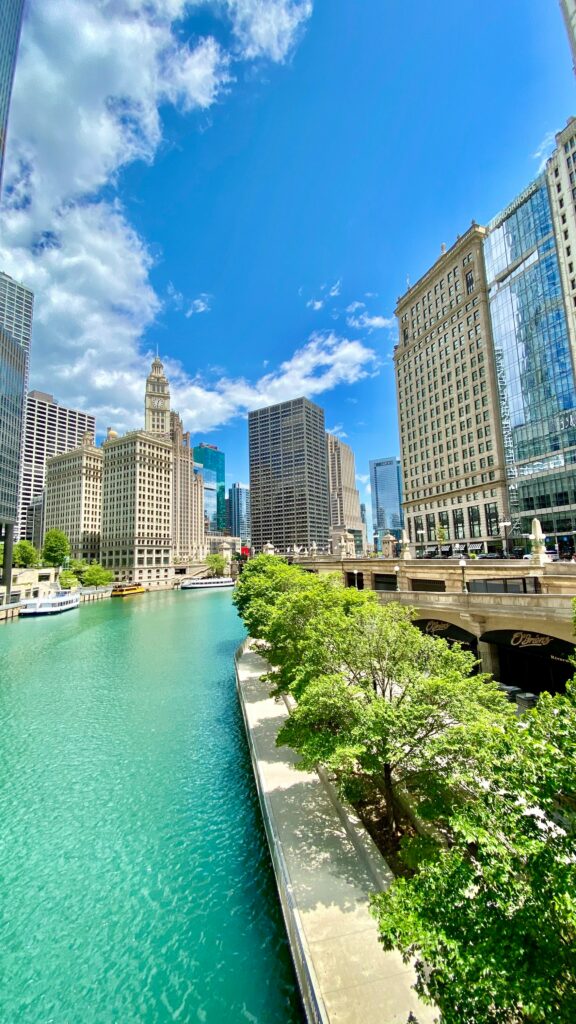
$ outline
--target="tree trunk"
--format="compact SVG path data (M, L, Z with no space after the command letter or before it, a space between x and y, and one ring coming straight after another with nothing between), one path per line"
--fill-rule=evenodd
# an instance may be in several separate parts
M386 823L391 832L394 832L396 827L396 820L394 796L393 790L391 765L388 763L384 763L384 791L386 807Z

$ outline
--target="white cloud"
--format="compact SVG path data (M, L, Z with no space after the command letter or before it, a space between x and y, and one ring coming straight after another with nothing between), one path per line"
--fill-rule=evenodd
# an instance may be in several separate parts
M337 423L332 427L326 428L328 433L333 435L341 439L344 439L348 437L348 434L344 431L342 423Z
M202 293L192 301L188 309L185 313L185 317L189 318L194 315L212 311L211 310L211 296L206 293Z
M371 331L375 329L393 328L397 325L394 317L387 318L379 315L371 316L367 313L361 313L360 315L348 317L346 322L348 326L360 329L367 329Z
M358 301L354 301L346 307L346 312L353 314L357 310L366 308L366 304L362 302Z
M318 311L322 309L324 305L324 300L310 299L306 304L307 307L313 309L314 311Z
M183 113L208 110L232 86L234 60L264 57L283 62L288 56L312 11L312 3L290 0L141 0L62 0L29 4L13 91L0 234L0 267L35 290L35 306L31 374L31 384L54 392L61 401L96 412L100 428L109 422L123 428L141 423L142 388L149 361L141 352L142 340L163 305L148 281L153 258L145 242L132 227L116 194L118 171L137 160L152 163L162 141L161 107L169 102ZM184 41L178 21L206 3L229 20L240 50L228 53L212 35ZM223 385L216 403L226 419L235 414L234 398ZM184 308L184 296L170 282L164 300L175 308ZM209 296L202 294L192 301L188 314L209 311ZM193 386L180 368L177 378L184 389ZM218 416L198 414L214 424ZM329 387L330 373L323 371Z
M356 473L356 480L365 486L369 483L370 478L369 474Z
M340 294L341 288L341 280L338 280L335 284L331 286L327 293L329 297L336 297Z
M306 22L312 14L312 0L224 0L232 18L233 28L243 57L250 59L266 57L278 62L284 61L290 54Z
M541 173L545 168L548 157L550 156L555 147L555 132L549 130L545 135L532 155L533 159L539 160L539 173Z

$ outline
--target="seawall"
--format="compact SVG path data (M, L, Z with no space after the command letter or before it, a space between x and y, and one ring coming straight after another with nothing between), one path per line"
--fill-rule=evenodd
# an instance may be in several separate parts
M290 945L307 1020L319 1024L433 1024L437 1012L420 1001L413 990L414 973L397 952L384 952L378 940L377 924L369 913L369 894L385 889L394 877L358 818L340 800L325 774L295 771L296 754L288 748L277 748L275 742L279 729L289 713L286 703L269 697L269 686L260 679L269 667L248 639L236 653L237 685L263 818Z

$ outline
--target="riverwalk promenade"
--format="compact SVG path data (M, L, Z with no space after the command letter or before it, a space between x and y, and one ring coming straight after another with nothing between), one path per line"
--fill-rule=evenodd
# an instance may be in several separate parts
M393 876L359 820L340 801L326 776L294 770L296 756L288 747L276 748L276 734L289 713L285 702L270 698L268 685L260 680L268 665L247 641L239 651L236 660L237 683L263 815L290 943L308 1021L334 1024L432 1024L438 1013L423 1004L413 991L414 973L396 952L384 952L378 941L377 926L369 911L369 894L385 889Z

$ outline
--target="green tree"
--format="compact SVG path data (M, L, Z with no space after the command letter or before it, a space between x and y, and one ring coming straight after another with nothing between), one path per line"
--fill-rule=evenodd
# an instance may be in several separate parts
M524 716L520 727L510 722L494 752L490 773L484 765L483 784L473 798L457 804L450 820L450 845L432 850L411 879L396 879L389 891L373 899L384 947L399 949L405 957L416 956L419 992L440 1005L443 1024L517 1024L572 1023L576 1018L576 775L573 764L576 745L576 694L573 683L568 685L566 695L542 695L536 708Z
M68 567L77 577L82 584L83 582L84 571L88 568L89 563L84 559L80 559L70 558Z
M65 560L70 555L70 544L67 536L63 531L56 529L47 530L44 541L43 552L43 559L45 563L50 566L60 566L64 564Z
M205 562L212 576L221 577L224 575L226 567L226 562L224 558L221 554L211 554L206 557Z
M24 539L19 541L14 545L13 552L13 565L17 567L33 567L39 565L39 553L30 541Z
M311 575L306 573L300 567L288 564L285 559L277 556L261 554L248 561L236 585L233 600L251 636L257 639L262 639L273 612L274 606L280 595L288 591L297 590L306 585L304 580Z
M61 589L66 590L79 586L79 581L75 574L69 570L65 569L60 572L59 577L59 585Z
M112 582L114 578L114 573L104 568L98 563L93 562L84 569L82 577L82 585L85 587L97 587L104 586Z
M302 636L302 653L307 666L306 675L300 673L295 690L299 703L279 733L278 742L290 745L300 754L302 767L309 770L319 762L335 774L343 790L354 797L366 791L383 795L389 827L395 829L398 819L398 793L409 788L422 816L434 819L446 815L451 806L455 786L461 795L468 787L475 788L494 738L498 738L505 724L515 713L495 684L482 675L472 675L474 656L437 638L427 636L411 623L411 610L395 602L384 606L368 603L346 612L330 609L312 617Z

